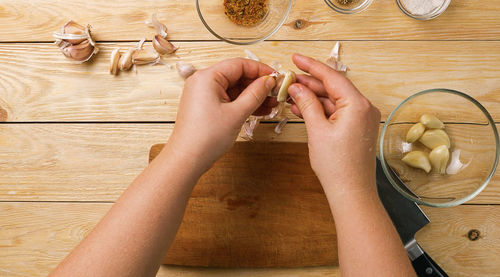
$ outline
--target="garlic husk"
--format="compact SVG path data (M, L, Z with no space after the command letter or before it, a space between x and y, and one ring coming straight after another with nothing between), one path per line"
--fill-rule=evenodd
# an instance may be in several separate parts
M171 54L175 52L178 48L171 43L166 39L160 35L155 35L154 39L152 41L153 46L156 51L161 55Z
M432 129L424 132L424 134L420 137L419 141L428 148L433 149L439 146L444 145L448 148L451 146L449 137L445 131L440 129Z
M179 74L182 78L186 79L193 74L196 70L196 69L192 64L180 61L176 63L176 68Z
M146 49L142 48L144 49L139 49L133 52L132 59L133 64L138 65L151 64L156 63L158 62L160 58L159 54L154 51L150 49Z
M134 53L136 49L134 48L129 48L125 53L121 55L119 61L118 65L120 70L123 71L129 70L132 66L133 64L132 59L133 53Z
M425 128L424 124L423 124L419 122L419 123L414 124L409 130L406 137L406 141L409 143L412 143L416 141L421 137L425 130Z
M152 16L150 25L149 25L149 21L148 23L145 23L149 26L151 26L154 27L157 34L164 38L166 38L168 34L167 33L167 27L157 19L156 14L157 13L153 13Z
M249 59L260 62L260 61L259 57L249 50L247 49L244 50L244 51L246 55L246 58Z
M85 27L71 20L70 20L62 27L60 32L55 32L53 35L55 38L61 41L64 41L71 44L78 44L89 38L90 33L86 30L90 27Z
M275 107L272 110L269 114L264 116L260 116L259 119L268 120L273 119L281 114L284 108L285 104L284 102L279 102L279 104Z
M346 72L348 69L346 65L339 61L340 42L337 41L331 51L330 54L325 63L335 70L341 72Z
M272 68L276 71L277 71L281 70L282 66L283 65L279 62L277 61L273 61L268 65Z
M403 162L411 167L424 170L428 174L431 170L431 165L428 157L427 154L421 151L414 151L407 153L402 159Z
M287 123L289 119L290 118L286 117L282 119L275 127L274 132L278 134L281 134L282 133L282 129Z
M451 159L449 164L445 172L449 175L453 175L458 173L466 168L470 165L471 161L471 159L467 164L463 164L460 160L461 151L462 150L458 149L454 151L453 151L451 155Z
M425 114L420 117L420 122L426 127L430 129L443 129L444 127L444 123L435 116L430 114Z
M449 159L449 151L446 145L442 145L435 148L430 152L429 157L430 162L432 166L437 172L441 174L445 174L446 173L446 169Z
M109 71L111 75L115 75L118 73L120 56L120 50L118 47L111 52L110 61L110 67Z
M62 53L67 57L79 62L85 62L89 60L96 52L97 54L96 47L92 46L88 40L86 40L78 44L75 45L67 44L61 48Z
M296 76L295 72L288 70L290 71L286 71L281 85L277 96L277 101L280 102L284 102L287 100L288 96L288 89L292 84L296 82Z
M250 116L246 121L244 125L243 126L243 130L246 136L247 137L242 137L245 139L252 140L253 138L254 131L257 126L259 122L259 117L254 116Z

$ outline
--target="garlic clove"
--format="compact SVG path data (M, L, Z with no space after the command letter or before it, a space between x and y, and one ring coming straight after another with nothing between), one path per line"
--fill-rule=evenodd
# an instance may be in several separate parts
M177 70L179 74L182 78L186 79L193 74L196 70L194 66L192 64L184 62L177 62L176 65Z
M88 60L94 53L94 46L91 45L88 40L86 40L81 43L76 45L68 45L62 48L61 50L64 55L69 58L74 59L74 60L83 62Z
M429 128L430 129L443 129L444 127L444 123L435 116L430 114L425 114L420 117L420 122L425 125L425 127Z
M445 174L446 173L446 169L450 156L449 151L446 145L442 145L435 148L430 152L429 157L430 162L433 168L441 174Z
M417 123L413 125L409 130L406 137L406 141L409 143L412 143L416 141L421 137L425 130L425 128L424 124L420 123Z
M279 91L277 97L277 101L280 102L284 102L287 100L288 96L288 89L292 84L296 82L296 76L295 72L288 70L290 71L286 71L284 76L283 81L279 89Z
M148 64L157 62L160 58L160 56L155 52L148 49L139 49L134 52L132 56L132 60L133 64L138 65Z
M120 57L118 65L119 69L123 71L129 70L132 66L133 65L132 60L133 53L134 53L136 49L134 48L130 48L123 54Z
M111 53L110 62L110 67L109 71L111 75L116 75L118 72L118 64L120 59L120 55L119 48L116 48L118 49L114 49Z
M179 47L176 47L166 39L160 35L155 35L155 36L152 42L154 48L160 55L171 54L175 52L178 48Z
M409 166L415 168L421 169L428 173L431 171L431 165L428 157L427 154L421 151L414 151L407 153L402 159L403 162Z
M439 146L444 145L448 148L450 148L450 141L449 137L445 131L440 129L431 129L433 130L428 130L424 132L424 134L420 137L419 141L429 149L433 149Z

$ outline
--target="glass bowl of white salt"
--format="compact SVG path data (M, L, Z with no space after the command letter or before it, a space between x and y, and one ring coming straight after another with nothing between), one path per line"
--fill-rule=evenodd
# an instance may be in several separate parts
M403 13L412 18L419 20L429 20L435 18L443 13L447 8L451 1L452 0L396 0L397 5Z

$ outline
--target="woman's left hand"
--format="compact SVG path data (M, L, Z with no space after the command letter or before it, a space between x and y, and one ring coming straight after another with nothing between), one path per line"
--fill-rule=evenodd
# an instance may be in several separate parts
M262 63L247 59L237 58L226 60L208 68L198 71L187 79L181 99L174 130L167 145L169 150L174 152L178 155L188 156L195 161L194 166L200 169L203 174L216 160L230 149L238 135L244 122L251 114L262 115L269 114L277 104L276 99L267 97L268 93L276 84L275 78L267 76L275 70Z

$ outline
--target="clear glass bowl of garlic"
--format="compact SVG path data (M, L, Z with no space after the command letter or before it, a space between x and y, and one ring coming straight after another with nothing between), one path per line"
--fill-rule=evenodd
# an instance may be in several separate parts
M437 207L449 207L459 205L470 200L479 194L487 185L493 177L498 163L500 150L498 133L494 121L488 111L477 101L468 95L458 91L446 89L430 89L415 94L407 98L392 111L384 125L379 139L379 154L384 172L395 189L409 199L420 204ZM449 139L448 151L449 159L440 165L436 158L430 168L421 169L410 166L402 159L411 152L420 151L427 157L438 145L448 143L439 143L432 145L434 139L445 141L443 133L447 135ZM416 126L418 122L425 123L424 117L434 117L445 124L441 126L424 124L424 131L433 132L436 137L426 141L420 138L422 126ZM412 136L412 132L416 133L417 139L411 143L406 140ZM398 182L397 177L403 182L404 186ZM444 150L438 149L433 152ZM420 157L409 157L415 159Z

